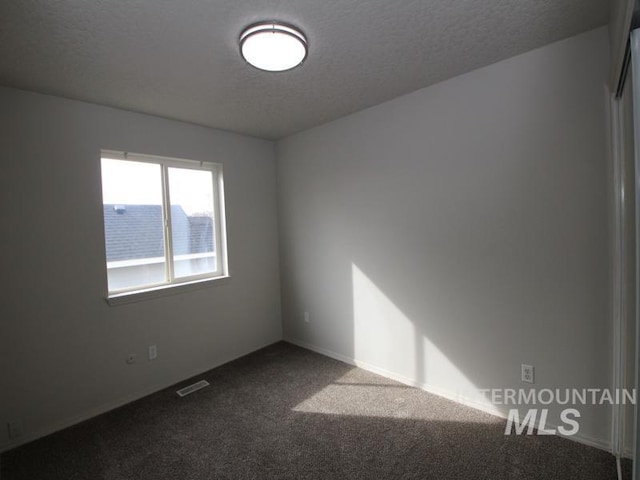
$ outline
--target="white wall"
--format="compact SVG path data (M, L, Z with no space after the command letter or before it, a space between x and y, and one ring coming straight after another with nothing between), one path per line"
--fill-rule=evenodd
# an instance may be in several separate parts
M473 398L478 388L520 387L520 363L536 366L537 388L611 388L611 323L608 307L608 244L605 85L608 72L608 37L604 27L470 73L279 141L277 147L282 289L285 338L358 361L372 368L447 395ZM605 446L610 440L609 408L581 408L580 432L582 440ZM558 424L558 408L553 409L549 421ZM303 322L303 311L310 311L310 323Z
M154 117L0 87L0 139L2 158L0 197L2 206L0 264L3 277L0 309L0 450L11 446L6 427L8 420L23 419L25 434L17 441L24 441L178 381L281 339L274 151L273 143ZM232 279L226 284L116 307L108 307L100 179L100 148L218 162L224 164L229 260ZM158 345L158 359L152 362L145 360L148 344ZM138 363L131 366L124 364L127 353L138 353Z

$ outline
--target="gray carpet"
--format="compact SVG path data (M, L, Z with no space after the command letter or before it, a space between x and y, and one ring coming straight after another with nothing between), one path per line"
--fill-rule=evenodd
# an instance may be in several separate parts
M393 381L285 343L278 343L166 390L11 451L2 455L1 480L103 480L296 479L493 479L551 479L612 480L616 478L615 460L610 454L556 436L504 436L504 421ZM212 386L184 398L176 396L175 389L202 378L210 382Z

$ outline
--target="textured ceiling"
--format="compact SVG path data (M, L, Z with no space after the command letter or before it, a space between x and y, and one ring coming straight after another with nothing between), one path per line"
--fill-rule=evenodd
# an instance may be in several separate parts
M196 0L0 0L0 84L123 108L266 138L277 138L314 126L448 78L607 23L609 0ZM310 54L303 66L286 73L267 73L251 68L240 58L236 39L244 26L265 19L276 19L299 26L309 38Z

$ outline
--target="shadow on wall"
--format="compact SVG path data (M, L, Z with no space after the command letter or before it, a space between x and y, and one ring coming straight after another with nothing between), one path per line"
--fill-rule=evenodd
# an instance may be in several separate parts
M462 399L474 399L479 403L483 403L495 413L500 413L499 409L492 408L491 404L477 397L478 388L424 334L420 331L419 326L405 315L356 265L352 265L353 293L354 357L359 361L376 365L383 364L389 373L400 372L405 381L422 386L437 385L450 386L449 392Z
M404 298L408 305L417 305L421 313L413 312L411 317L394 303L356 264L352 264L353 324L353 356L358 364L374 371L462 402L474 405L490 413L507 416L510 409L518 409L521 420L532 409L549 408L547 426L556 427L563 424L560 415L564 408L576 408L580 413L579 423L590 423L594 409L608 409L608 406L576 405L561 405L554 401L550 406L533 403L509 404L508 402L493 404L488 389L521 389L525 390L558 389L563 392L568 388L584 389L590 385L577 385L554 384L547 380L541 385L521 383L519 365L506 365L514 371L482 377L474 368L475 382L462 370L465 365L469 371L480 361L495 365L501 351L508 350L507 340L514 332L503 336L499 325L465 325L463 318L474 318L468 309L475 304L478 308L478 318L504 317L499 301L493 304L484 297L495 298L495 292L483 292L496 287L479 284L476 289L468 289L472 296L457 306L455 296L434 285L421 293L418 286L399 281L395 286L395 298ZM394 279L392 274L380 275L392 285ZM441 344L450 353L446 354L439 348ZM596 388L608 388L608 385L597 385Z

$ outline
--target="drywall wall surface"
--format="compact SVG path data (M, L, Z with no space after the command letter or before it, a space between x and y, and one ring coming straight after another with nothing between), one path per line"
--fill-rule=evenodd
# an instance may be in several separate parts
M4 449L171 384L281 339L281 332L274 145L270 142L144 115L0 87L0 138L2 147L0 183L2 247L0 255L3 280L0 307L0 447ZM106 304L106 275L100 167L100 149L107 149L216 162L223 164L227 220L230 280L225 284L114 307ZM8 421L22 421L24 435L10 442L6 426ZM158 358L148 362L147 346L157 344ZM137 353L138 363L129 366L124 361L128 353Z
M278 179L283 312L285 338L437 392L507 414L511 407L486 399L480 389L611 388L611 320L609 311L606 89L608 66L608 40L606 27L518 56L284 139L276 144ZM610 412L607 406L580 406L579 440L606 447L610 441ZM522 363L535 366L535 385L520 382ZM559 404L549 405L548 423L561 424Z

